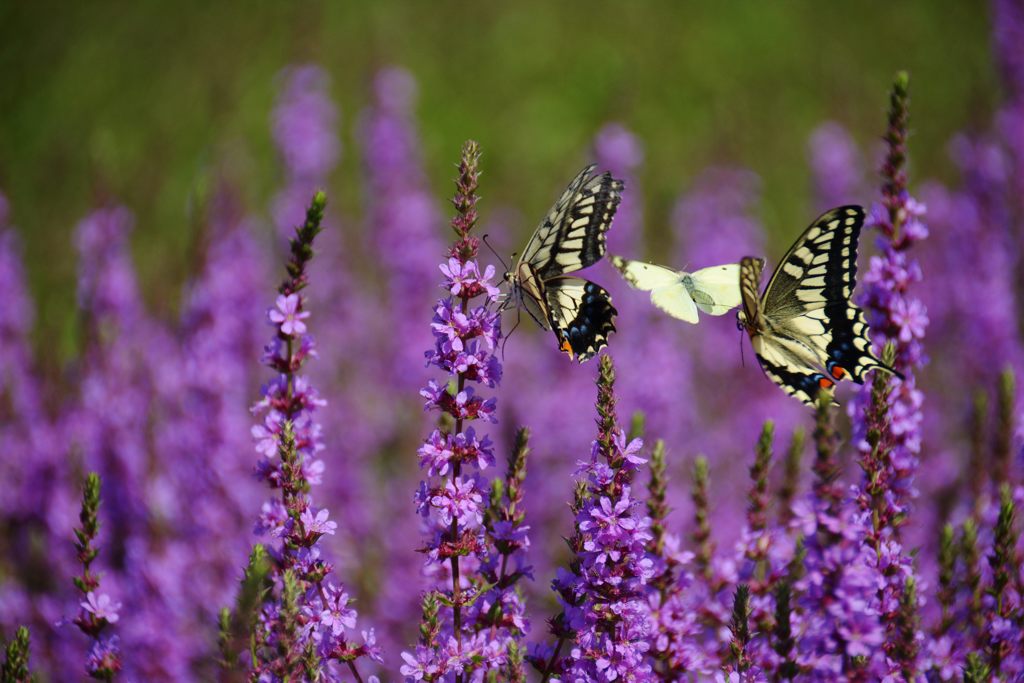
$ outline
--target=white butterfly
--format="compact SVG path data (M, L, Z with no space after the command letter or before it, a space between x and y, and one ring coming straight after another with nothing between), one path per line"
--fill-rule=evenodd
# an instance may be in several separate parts
M722 315L742 302L739 284L739 264L729 264L705 268L689 273L639 261L628 260L618 256L609 256L610 260L632 287L650 293L652 303L670 316L692 323L698 323L698 310L711 315Z

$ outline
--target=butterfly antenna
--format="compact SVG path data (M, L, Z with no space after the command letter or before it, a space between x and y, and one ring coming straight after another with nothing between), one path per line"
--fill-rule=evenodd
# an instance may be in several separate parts
M509 271L509 267L496 250L492 247L488 241L489 234L484 234L482 238L485 244L491 252L492 252L502 265L505 271Z
M743 340L743 335L738 335L740 343L741 367L745 369L745 356Z

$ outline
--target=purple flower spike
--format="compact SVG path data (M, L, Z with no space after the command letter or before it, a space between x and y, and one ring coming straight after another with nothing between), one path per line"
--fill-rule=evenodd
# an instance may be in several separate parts
M856 496L863 515L871 524L867 537L875 570L883 577L879 593L879 609L886 629L885 650L890 675L911 678L918 676L918 634L902 625L900 615L908 579L916 581L911 555L902 545L900 530L915 493L913 485L920 452L923 396L916 386L916 374L925 363L922 342L928 319L923 303L910 293L910 286L921 279L921 269L909 249L928 233L921 220L926 208L908 194L906 169L908 118L908 76L903 72L897 76L891 96L888 130L885 138L888 149L882 169L882 203L872 208L870 223L879 233L878 243L883 255L873 257L859 297L868 317L874 343L884 359L905 375L901 382L876 371L872 385L866 385L849 409L854 422L854 439L860 451L865 478Z
M314 237L320 232L325 202L324 193L317 193L291 244L291 257L287 269L289 276L280 287L275 307L267 316L277 328L272 352L265 354L264 362L278 375L263 386L262 397L252 409L260 421L251 430L261 458L256 475L281 494L266 502L256 526L256 532L268 535L274 542L269 549L271 589L265 592L251 646L253 680L269 681L293 678L312 667L333 681L345 669L358 679L357 661L364 657L379 661L380 655L370 640L358 645L351 632L356 629L356 612L349 607L348 593L331 581L332 564L322 557L319 542L323 536L335 535L338 526L327 509L314 507L310 489L321 481L326 464L315 457L324 447L314 413L325 404L306 379L298 375L313 341L306 335L305 286Z
M522 600L516 589L517 580L530 574L524 556L529 543L522 515L522 481L525 476L525 435L512 462L500 501L483 489L484 473L494 465L493 443L487 435L480 436L469 423L479 419L494 422L495 400L480 396L471 384L493 388L500 381L503 367L495 354L501 337L494 266L481 269L477 261L478 240L470 234L477 220L475 211L479 153L475 142L465 143L454 202L457 214L451 223L458 238L440 267L447 296L435 305L432 326L434 348L425 354L428 364L448 373L447 382L432 380L420 392L427 410L437 409L450 418L450 426L433 431L417 452L427 478L420 483L414 498L426 532L424 573L438 581L424 599L420 641L414 652L402 652L406 664L399 669L407 681L432 680L478 680L494 675L503 680L522 680L521 642L528 628ZM447 607L441 614L441 598Z
M95 544L99 528L98 512L100 503L100 477L95 473L90 473L85 484L80 518L81 528L75 530L76 541L75 546L82 565L82 575L74 578L75 587L84 594L85 600L81 601L79 613L74 622L82 632L91 638L92 642L86 664L86 670L90 677L111 682L122 667L121 655L117 636L108 633L108 628L119 620L118 611L122 605L112 600L108 594L96 594L99 587L99 576L93 573L91 565L99 553Z
M575 505L576 531L569 544L575 553L568 571L561 571L553 584L562 606L562 613L552 620L552 633L557 640L551 654L536 652L530 660L545 676L568 680L653 681L658 679L648 659L652 634L658 626L659 613L652 613L647 592L656 576L656 558L647 551L652 540L651 519L642 513L641 503L632 496L630 482L644 460L635 455L642 445L637 439L629 443L616 423L613 368L610 356L601 356L598 390L599 429L590 463L580 468L588 474L586 488L578 487ZM564 648L569 651L559 659Z

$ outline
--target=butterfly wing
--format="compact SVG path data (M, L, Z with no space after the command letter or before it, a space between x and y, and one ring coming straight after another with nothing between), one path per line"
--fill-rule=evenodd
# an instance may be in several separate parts
M608 336L615 331L614 319L617 313L611 302L611 298L607 291L595 283L577 277L560 277L545 282L545 298L550 326L559 342L561 350L578 359L581 363L591 358L607 345Z
M670 316L692 323L698 322L698 310L689 290L684 284L683 279L686 274L657 265L625 259L617 256L611 256L610 261L622 274L627 283L639 290L651 292L651 302Z
M781 262L765 291L763 305L773 327L812 348L819 356L819 362L835 380L849 377L858 383L863 383L866 371L875 368L895 373L893 369L883 364L871 350L867 324L862 311L851 299L856 282L858 241L865 215L862 206L843 206L825 213L814 222L796 242Z
M739 284L739 264L728 264L701 269L689 274L683 274L682 282L688 291L690 296L700 310L711 315L722 315L741 304L741 294Z
M590 165L583 169L569 185L537 229L524 250L520 263L529 263L543 280L579 270L597 262L605 253L606 235L621 199L623 183L606 173L598 175L594 173L595 165Z

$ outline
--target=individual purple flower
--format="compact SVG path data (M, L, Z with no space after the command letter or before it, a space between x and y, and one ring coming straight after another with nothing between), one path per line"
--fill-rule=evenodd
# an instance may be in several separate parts
M478 527L483 522L483 499L478 483L472 479L456 479L446 479L443 490L431 498L431 506L437 511L440 521L447 526L454 522L460 527L470 529Z
M350 597L344 590L332 584L327 584L324 588L322 611L316 617L320 624L325 628L330 630L331 634L335 637L342 635L346 629L356 629L357 612L350 608Z
M276 302L276 308L268 310L268 318L272 324L279 326L281 333L286 336L297 336L306 333L306 325L302 321L310 316L310 312L299 310L300 300L298 293L288 295L279 295Z
M319 535L329 534L333 535L338 525L334 522L329 520L329 511L326 509L322 509L314 513L312 506L308 506L301 514L300 519L307 535L308 536L312 534Z
M93 615L96 620L104 620L111 624L115 623L119 620L118 611L121 607L121 603L113 601L110 596L104 593L98 595L91 590L86 596L86 600L81 603L81 607Z

